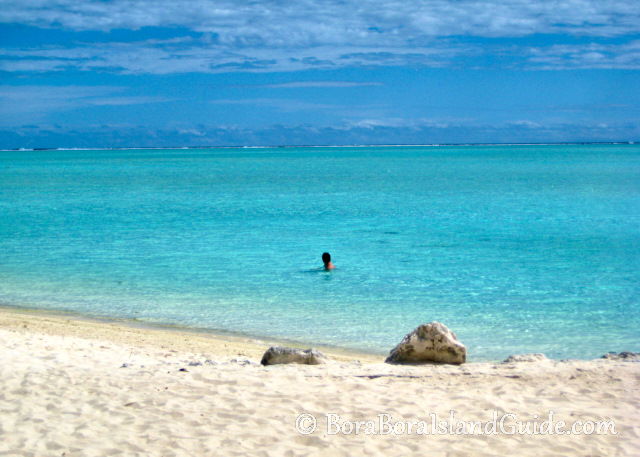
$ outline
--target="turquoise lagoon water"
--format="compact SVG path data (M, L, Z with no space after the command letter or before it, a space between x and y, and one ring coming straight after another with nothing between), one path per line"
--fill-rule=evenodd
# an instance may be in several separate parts
M0 303L192 327L384 353L419 324L436 320L448 325L467 346L470 360L498 360L512 353L543 352L554 358L596 358L609 351L640 350L640 145L572 145L566 146L400 147L160 150L0 151ZM332 254L337 271L315 271L325 250Z

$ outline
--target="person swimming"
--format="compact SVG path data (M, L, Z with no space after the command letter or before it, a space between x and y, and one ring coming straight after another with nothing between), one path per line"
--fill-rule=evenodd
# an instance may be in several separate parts
M322 260L324 264L324 270L327 271L335 269L335 267L332 263L330 254L326 252L322 254Z

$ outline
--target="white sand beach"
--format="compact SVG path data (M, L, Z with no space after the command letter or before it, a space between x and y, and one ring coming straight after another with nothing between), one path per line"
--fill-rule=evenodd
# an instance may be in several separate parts
M447 456L519 455L608 456L640 455L640 362L610 360L521 362L517 363L403 366L384 364L382 357L348 354L321 350L336 362L319 366L283 365L263 367L258 362L270 343L164 329L140 328L122 324L3 308L0 319L0 455L51 456L205 456L216 455L289 456L412 455ZM519 434L516 421L528 421L540 431L551 413L555 431L573 430L575 434ZM479 421L488 432L495 414L506 432L463 434L460 421ZM605 434L596 432L597 421L614 421ZM296 423L308 433L313 423L316 419L316 430L306 436L296 430Z

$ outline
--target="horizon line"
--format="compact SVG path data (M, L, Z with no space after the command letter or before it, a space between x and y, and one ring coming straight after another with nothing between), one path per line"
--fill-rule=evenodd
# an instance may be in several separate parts
M409 143L403 144L345 144L307 145L303 144L279 145L244 145L240 146L234 145L200 146L175 146L167 147L151 146L147 147L143 146L119 147L49 147L27 148L9 148L11 149L0 148L0 152L57 151L65 151L134 150L186 150L209 149L275 149L298 148L350 148L373 147L440 147L463 146L543 146L566 145L635 145L640 143L637 141L607 141L591 142L587 141L585 142L543 142L537 143L533 142L519 143L438 143L413 144Z

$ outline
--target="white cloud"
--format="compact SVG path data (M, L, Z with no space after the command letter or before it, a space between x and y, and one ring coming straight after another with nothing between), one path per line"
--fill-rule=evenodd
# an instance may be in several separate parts
M543 127L539 123L526 120L518 120L508 123L508 125L510 125L520 127L535 129Z
M462 58L471 68L476 57L497 52L504 53L513 60L530 57L529 63L544 68L569 67L638 68L638 52L636 44L596 45L589 53L573 45L576 50L538 46L528 50L522 45L505 46L484 39L536 36L592 37L595 43L613 37L624 38L640 35L640 3L635 0L568 0L546 1L515 0L370 0L365 3L355 0L299 0L295 2L234 0L198 0L186 1L164 0L4 0L0 9L0 23L13 23L71 31L109 31L119 29L139 30L144 27L174 28L174 33L199 36L180 36L164 40L144 40L136 42L115 42L73 43L46 48L13 48L0 50L0 69L7 71L51 71L68 69L120 71L126 73L154 73L253 71L292 71L314 68L328 69L349 66L397 66L442 67ZM608 46L604 53L598 46Z
M508 142L515 143L537 142L629 141L636 140L640 131L635 123L549 123L538 125L503 123L485 124L463 121L450 124L434 124L421 120L405 120L411 125L407 127L393 119L381 119L372 123L326 126L274 126L256 129L242 128L236 126L218 127L199 126L198 128L178 126L159 129L132 125L110 125L78 127L66 127L46 125L31 125L8 130L0 128L0 147L7 148L34 147L147 147L204 146L249 146L293 144L319 145L336 144L427 144Z
M201 72L258 71L293 71L314 68L321 69L365 65L397 65L410 64L420 66L441 66L459 53L472 54L473 50L445 46L441 43L431 48L421 48L419 53L409 53L402 49L378 48L373 52L368 48L359 48L351 46L335 47L319 47L289 50L266 48L249 48L234 50L218 45L206 45L200 41L192 43L183 39L178 47L173 40L166 42L149 40L140 42L79 44L72 48L62 46L26 49L0 49L0 70L17 72L66 70L70 68L88 71L98 69L123 73L148 73L157 74Z
M0 86L0 98L6 102L14 104L14 109L27 109L24 104L26 102L31 102L43 105L59 105L67 106L69 101L78 100L91 100L95 98L119 92L122 88L107 86L33 86Z
M566 0L533 2L529 0L423 0L419 1L393 0L346 1L334 0L299 0L295 2L231 0L204 0L186 1L164 0L115 0L107 2L96 0L5 0L0 15L0 22L12 22L47 27L58 26L74 30L89 30L138 29L145 26L162 27L180 26L218 34L223 43L250 46L260 45L280 47L340 43L393 45L425 37L463 35L486 36L521 36L533 33L567 33L604 36L623 35L640 31L640 7L636 0Z
M351 129L367 129L367 130L384 128L387 129L407 129L412 130L435 129L445 129L460 126L474 122L468 119L457 119L448 121L419 118L381 117L376 118L366 118L355 121L346 122L343 126L336 128Z
M259 87L272 88L344 88L359 87L382 86L384 84L377 82L362 82L340 81L300 81L298 82L292 82L284 83L263 85Z
M171 100L164 97L134 96L121 95L127 88L111 86L24 86L0 86L0 123L6 125L19 125L26 122L42 121L48 114L88 107L103 106L124 106L166 102Z
M545 69L567 69L571 68L592 69L640 69L640 39L620 45L610 45L593 43L582 45L556 45L545 47L529 49L529 62L537 67Z
M263 98L253 98L249 99L235 99L213 100L208 103L216 105L234 105L257 106L266 106L275 108L282 112L296 112L314 110L333 110L337 108L337 105L332 104L316 103L293 99Z

